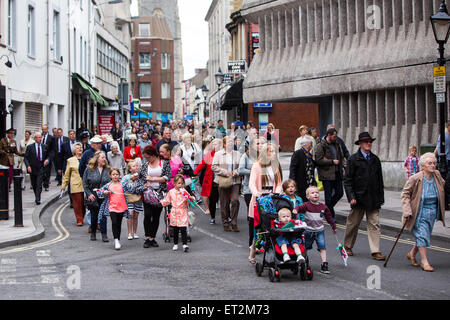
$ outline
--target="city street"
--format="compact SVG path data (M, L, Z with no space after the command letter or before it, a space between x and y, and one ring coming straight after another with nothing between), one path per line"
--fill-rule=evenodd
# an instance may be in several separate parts
M87 226L77 227L72 209L68 205L68 200L66 196L47 210L41 218L46 230L45 238L35 243L0 250L0 299L47 299L86 300L107 299L184 300L225 300L280 299L285 296L294 299L371 299L391 300L404 299L450 299L450 266L449 262L450 244L440 241L432 240L433 248L428 250L430 262L437 270L433 273L427 273L418 268L411 267L405 256L411 244L399 243L386 269L382 263L371 259L366 234L361 233L354 249L355 256L349 258L348 267L345 267L336 249L336 241L328 225L326 229L328 257L331 275L320 274L320 256L314 248L309 254L314 274L313 281L301 281L288 270L282 270L281 282L270 283L266 270L262 277L257 277L254 266L248 263L248 233L245 204L242 198L239 222L241 233L225 233L220 223L211 226L208 219L196 208L197 217L195 227L190 233L192 240L189 253L171 251L173 243L164 243L161 235L164 225L162 217L158 236L159 248L143 249L142 214L139 223L139 235L142 239L127 241L126 221L122 226L122 250L114 251L110 219L108 225L109 243L90 241ZM393 244L394 233L383 230L382 251L387 255ZM379 289L370 289L377 282L373 280L374 270L380 274ZM343 226L338 226L338 237L342 242L344 235ZM403 240L410 241L410 234L406 233ZM262 255L258 255L257 259L262 260Z

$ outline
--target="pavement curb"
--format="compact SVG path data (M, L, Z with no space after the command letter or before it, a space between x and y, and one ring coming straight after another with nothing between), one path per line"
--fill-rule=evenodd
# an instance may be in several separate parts
M394 231L398 233L400 232L402 227L399 223L399 225L394 225L395 221L381 218L380 220L380 224L381 228L386 230ZM337 223L345 225L347 219L347 215L341 212L337 211L335 211L336 215L335 217ZM444 241L448 241L450 240L450 236L446 236L438 234L432 234L431 237L432 240ZM367 230L366 224L367 223L363 220L360 225L360 229ZM403 233L403 235L408 234L412 237L413 237L410 231L409 231L405 229ZM443 223L439 221L435 223ZM390 221L394 221L392 223L388 222Z
M45 236L45 229L40 220L41 215L45 212L48 208L59 200L59 193L45 202L41 206L37 206L34 210L32 214L32 221L34 226L36 230L32 233L28 235L14 239L6 241L0 243L0 248L4 248L8 247L21 245L37 241L41 239Z

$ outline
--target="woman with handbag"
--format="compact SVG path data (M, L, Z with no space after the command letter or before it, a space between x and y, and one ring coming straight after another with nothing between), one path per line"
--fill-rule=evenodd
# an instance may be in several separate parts
M89 162L83 176L83 186L86 197L85 205L90 210L91 216L91 240L95 242L98 222L98 218L100 207L104 199L97 196L97 194L94 190L102 187L112 180L109 175L110 168L107 162L105 153L102 151L97 151ZM107 230L106 219L104 216L100 223L100 229L102 236L102 242L109 242L107 235Z
M67 186L70 182L70 192L72 196L73 202L73 207L77 223L77 226L83 226L83 221L85 216L85 212L84 199L83 200L84 193L83 182L80 175L78 170L79 164L79 160L81 159L83 152L82 144L78 142L73 145L73 156L67 160L67 165L65 173L62 181L61 190L65 190Z
M239 232L239 229L237 225L237 219L239 211L240 202L239 201L239 195L241 180L239 176L238 171L240 157L240 153L234 150L234 141L232 137L227 136L223 138L223 149L215 154L212 165L212 170L216 175L215 181L219 186L219 195L222 220L224 231L228 232L232 231Z
M260 197L265 193L274 193L279 194L283 192L282 185L283 178L281 165L278 159L278 147L271 143L267 143L262 147L257 161L252 165L249 181L249 188L252 194L252 197L249 206L248 216L250 219L254 219L254 214L256 199ZM250 246L249 261L251 264L255 264L255 256L256 252L253 240L253 244Z
M171 173L170 162L166 160L161 160L159 154L155 148L149 145L145 147L143 154L145 160L142 164L139 174L139 182L142 186L148 184L148 188L144 193L144 221L145 239L144 248L155 247L159 246L155 239L158 229L162 208L160 201L168 191L167 183L171 178Z
M126 198L128 206L128 210L130 215L130 219L127 219L128 235L128 240L139 239L137 232L138 220L139 214L143 212L142 193L126 193ZM127 172L129 173L122 178L122 184L124 183L130 186L137 186L138 182L140 166L138 162L134 161L130 161L127 166Z
M215 217L216 209L219 198L218 184L213 181L214 175L212 169L212 165L215 153L221 150L223 145L222 139L215 139L210 143L211 149L205 155L200 164L195 168L194 173L196 176L200 175L203 170L204 172L204 177L202 182L201 195L202 196L206 214L210 214L210 224L215 224Z

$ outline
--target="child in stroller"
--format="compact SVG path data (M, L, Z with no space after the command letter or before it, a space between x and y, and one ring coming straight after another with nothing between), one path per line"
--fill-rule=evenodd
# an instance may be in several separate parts
M305 260L301 252L300 246L302 243L302 238L297 236L299 232L277 232L277 230L273 230L279 234L275 240L278 246L280 247L283 254L283 261L286 262L291 260L288 250L289 245L294 251L297 257L296 262L301 264L305 264ZM293 220L291 211L286 208L282 208L278 213L278 220L275 220L275 226L277 229L286 230L289 228L306 230L306 224L299 220Z
M275 279L280 282L281 273L281 269L290 269L294 274L298 274L302 280L312 280L312 271L309 266L309 260L305 250L305 242L303 234L306 228L304 222L296 220L297 215L292 213L293 206L291 201L279 195L269 195L257 199L257 207L255 211L255 229L263 238L262 242L265 250L262 263L257 262L255 266L257 275L261 276L266 266L269 270L269 279L272 283ZM294 244L293 247L287 244ZM284 236L286 241L282 241Z

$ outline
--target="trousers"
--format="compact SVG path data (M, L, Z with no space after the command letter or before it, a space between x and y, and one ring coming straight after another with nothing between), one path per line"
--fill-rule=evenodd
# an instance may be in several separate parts
M380 252L380 244L381 230L379 222L379 209L373 210L366 210L357 208L353 208L347 218L345 235L344 242L344 246L352 249L356 241L359 227L365 213L366 217L367 230L368 234L369 245L371 253L375 253Z
M112 225L113 238L116 239L120 240L121 231L121 227L124 214L122 211L122 213L110 212L110 214Z
M232 226L237 226L237 219L239 211L240 202L239 201L239 195L240 185L236 184L229 188L219 188L219 193L221 212L222 223L224 227L231 225ZM231 222L228 222L230 218Z

